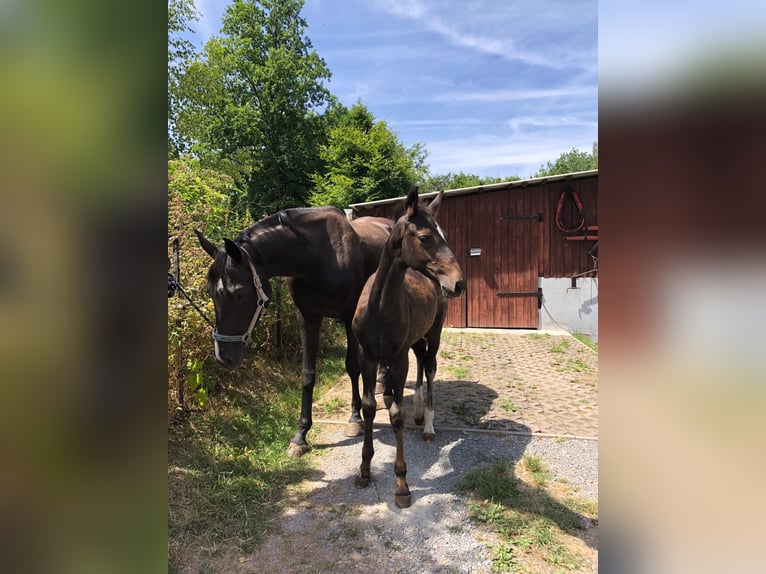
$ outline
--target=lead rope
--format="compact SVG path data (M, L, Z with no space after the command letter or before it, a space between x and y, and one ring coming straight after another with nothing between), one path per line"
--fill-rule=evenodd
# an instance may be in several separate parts
M210 327L215 328L214 324L194 302L191 298L185 291L177 280L174 275L168 272L168 298L172 297L176 291L179 291L207 323Z

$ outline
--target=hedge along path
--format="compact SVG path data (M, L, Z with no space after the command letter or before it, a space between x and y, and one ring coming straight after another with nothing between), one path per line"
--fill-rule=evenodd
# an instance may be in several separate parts
M598 440L598 354L564 331L480 330L445 329L442 336L434 391L435 429L501 432L539 436L574 438ZM345 423L350 413L350 399L345 381L339 381L315 405L315 421L327 424ZM405 392L405 405L408 413L407 428L419 428L412 420L412 402L416 373L414 356L410 355L410 365ZM376 426L388 426L388 417L376 417ZM378 409L383 408L383 402L379 396Z

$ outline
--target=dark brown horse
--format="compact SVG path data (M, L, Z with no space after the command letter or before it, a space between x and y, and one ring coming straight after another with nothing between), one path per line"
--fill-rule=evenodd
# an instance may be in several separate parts
M434 436L433 421L432 386L436 370L436 359L446 308L444 296L459 296L465 289L462 271L435 219L442 201L443 191L427 207L419 203L417 187L407 194L405 205L406 212L396 223L387 241L376 272L368 279L361 294L352 325L360 345L360 364L363 381L362 411L364 418L364 437L361 470L356 482L359 487L369 485L371 460L373 456L372 427L376 411L375 388L376 369L380 364L388 367L394 400L389 408L390 422L396 437L396 455L395 468L396 481L395 502L401 509L411 505L411 496L406 480L406 464L403 451L403 433L406 415L403 403L403 391L408 369L408 349L414 345L421 346L428 388L423 439L432 440ZM416 417L422 417L422 396L420 402L421 413L418 413L419 388L415 399Z
M345 326L347 338L346 368L352 383L352 413L345 431L346 436L357 436L363 432L360 411L358 344L351 326L359 295L369 275L375 271L393 222L383 218L364 217L350 222L338 209L327 207L286 209L263 219L242 232L235 240L224 239L224 248L218 248L197 231L198 238L204 250L214 259L207 276L207 289L214 303L216 318L213 334L216 360L230 370L241 363L245 345L271 293L269 278L276 276L288 277L287 283L297 309L303 349L301 413L297 432L289 446L289 454L298 457L308 450L306 435L312 425L312 406L320 328L323 317L340 319Z

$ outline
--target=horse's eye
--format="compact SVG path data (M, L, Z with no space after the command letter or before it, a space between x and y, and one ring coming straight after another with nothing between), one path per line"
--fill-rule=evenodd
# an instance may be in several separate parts
M432 239L430 235L425 234L423 235L418 236L418 238L421 244L426 245L430 243L431 239Z

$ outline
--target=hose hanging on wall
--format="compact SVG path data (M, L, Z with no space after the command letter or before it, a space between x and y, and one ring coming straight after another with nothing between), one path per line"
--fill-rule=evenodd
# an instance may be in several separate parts
M583 228L585 221L582 202L577 194L573 190L570 185L561 193L556 210L556 225L562 232L569 233L575 232L580 230ZM570 198L571 201L574 202L578 212L578 224L574 227L568 227L561 219L564 203L566 198Z

